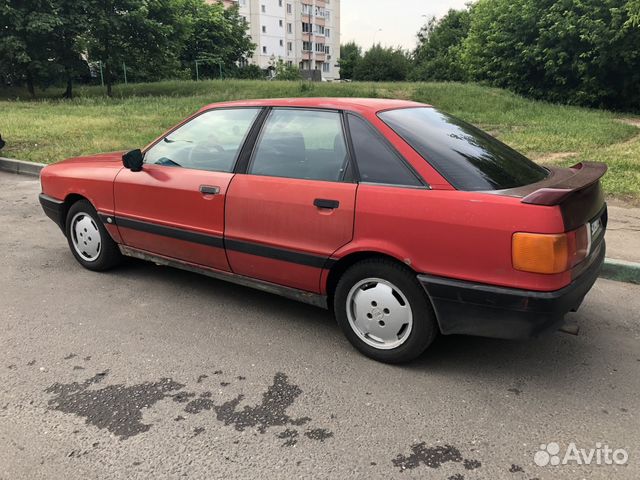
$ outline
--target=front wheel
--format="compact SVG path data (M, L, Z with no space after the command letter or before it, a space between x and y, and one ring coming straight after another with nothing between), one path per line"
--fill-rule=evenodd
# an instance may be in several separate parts
M414 272L402 265L386 259L371 259L359 262L350 267L338 281L334 298L334 309L337 320L348 340L362 353L378 361L389 363L400 363L415 359L431 344L437 334L438 330L433 309L425 292L417 280Z
M89 270L100 271L109 269L120 263L122 258L117 245L113 240L98 217L96 210L87 200L80 200L73 204L69 209L66 220L66 227L65 231L72 254L81 265Z

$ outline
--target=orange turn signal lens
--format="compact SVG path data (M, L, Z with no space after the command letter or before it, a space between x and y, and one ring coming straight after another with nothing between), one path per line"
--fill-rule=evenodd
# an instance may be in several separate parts
M570 268L569 241L567 234L544 234L526 233L518 232L513 235L512 242L512 257L513 267L517 270L536 273L549 274L554 274L564 272Z

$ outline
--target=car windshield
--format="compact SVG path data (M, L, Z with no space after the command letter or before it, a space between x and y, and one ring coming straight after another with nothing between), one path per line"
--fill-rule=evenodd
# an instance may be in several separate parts
M449 182L457 189L469 191L498 190L518 187L541 181L549 175L548 171L483 131L465 122L431 107L419 107L386 111L379 114L380 118L409 144Z

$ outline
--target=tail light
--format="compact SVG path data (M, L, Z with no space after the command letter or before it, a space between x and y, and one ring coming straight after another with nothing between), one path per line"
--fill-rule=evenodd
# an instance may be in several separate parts
M573 231L560 234L544 234L517 232L512 236L512 259L513 267L517 270L535 273L550 274L560 273L569 270L586 258L590 249L590 230L588 225L584 225Z

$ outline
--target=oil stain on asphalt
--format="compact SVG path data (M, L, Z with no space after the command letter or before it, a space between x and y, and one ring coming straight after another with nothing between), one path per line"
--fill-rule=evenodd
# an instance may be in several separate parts
M392 460L393 465L397 467L402 471L409 469L413 469L423 464L430 468L437 469L443 464L448 462L457 463L462 463L466 470L472 470L481 467L481 462L471 459L465 459L456 447L449 445L431 447L427 447L425 443L423 442L411 446L411 454L407 455L402 454L398 454L396 458Z
M91 424L101 429L105 429L123 439L148 431L152 426L142 423L143 408L148 408L168 396L171 392L181 390L185 386L168 378L164 378L157 382L147 382L133 386L111 385L98 389L89 389L90 386L100 383L108 375L107 371L97 374L81 383L75 382L66 384L56 383L47 388L45 392L56 394L48 403L50 408L59 411L84 417L87 424Z
M263 395L261 403L252 407L246 406L238 411L238 406L244 398L242 394L218 406L210 398L199 398L189 401L184 408L186 413L198 413L204 410L214 410L218 420L224 422L225 425L233 425L236 430L243 431L249 427L256 427L260 433L265 433L267 428L275 426L302 425L310 421L309 417L293 419L285 412L302 392L298 386L290 383L286 374L278 372L275 376L272 384Z
M48 401L49 408L55 410L85 418L85 422L100 429L106 429L121 439L125 439L149 430L151 425L142 423L143 410L166 398L171 398L175 403L185 405L181 408L184 413L195 415L207 411L213 411L218 421L241 432L248 428L254 428L263 435L270 427L286 427L288 428L275 436L286 441L282 446L293 446L298 442L299 431L288 427L306 425L311 421L310 417L293 418L286 412L302 393L301 388L290 382L286 374L279 372L274 376L272 383L262 395L262 400L258 405L239 407L245 395L240 394L229 400L216 405L209 390L199 393L184 390L185 385L168 378L161 379L157 382L146 382L132 386L118 385L110 385L95 389L108 375L108 370L97 374L81 382L56 383L47 388L46 392L55 396ZM333 437L333 433L323 428L315 428L304 431L305 437L322 443L329 438ZM194 437L204 432L204 427L198 427L194 432ZM198 379L199 384L207 377L202 375ZM180 415L173 420L183 420L184 416Z

